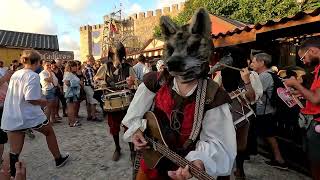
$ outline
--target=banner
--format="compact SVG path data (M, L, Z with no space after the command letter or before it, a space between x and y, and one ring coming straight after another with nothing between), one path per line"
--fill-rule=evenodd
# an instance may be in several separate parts
M57 59L69 61L67 60L74 60L74 52L72 51L48 51L38 50L38 51L41 55L43 60L55 60Z

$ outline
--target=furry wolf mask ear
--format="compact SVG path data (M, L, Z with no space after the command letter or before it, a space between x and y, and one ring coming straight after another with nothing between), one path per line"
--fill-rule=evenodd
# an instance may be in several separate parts
M165 39L164 59L166 63L169 72L171 76L179 77L183 82L187 82L205 77L206 77L209 71L209 61L213 47L213 43L211 37L211 23L210 18L208 13L205 9L201 8L194 14L190 24L185 25L181 26L177 26L170 18L166 16L162 16L160 20L160 24L163 35Z

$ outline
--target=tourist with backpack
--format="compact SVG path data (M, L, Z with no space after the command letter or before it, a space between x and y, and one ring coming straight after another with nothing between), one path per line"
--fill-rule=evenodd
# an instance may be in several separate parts
M276 82L274 80L271 68L272 57L266 53L259 53L253 56L251 67L252 69L259 74L259 77L263 87L263 95L260 100L256 104L256 129L257 135L261 137L266 139L268 143L271 147L273 154L273 159L270 161L266 161L266 164L270 165L270 166L282 169L287 169L287 166L283 158L279 149L277 141L275 137L276 135L276 117L274 116L276 112L276 107L271 103L272 95L275 91L275 86Z
M307 152L310 163L312 175L314 180L320 180L320 39L310 39L303 42L298 52L299 55L304 64L308 65L315 66L315 68L313 72L314 76L312 84L310 89L305 88L299 81L294 78L291 78L285 81L285 84L289 87L293 88L292 94L297 94L303 96L306 100L306 104L305 108L301 109L301 115L307 119L311 119L310 123L305 124L307 131L306 138L307 136Z

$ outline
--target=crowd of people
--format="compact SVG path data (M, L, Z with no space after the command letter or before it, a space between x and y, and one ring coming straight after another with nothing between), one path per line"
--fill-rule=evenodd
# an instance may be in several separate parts
M194 17L189 29L180 29L168 18L161 18L163 35L167 41L175 44L167 44L165 59L148 60L141 54L136 61L132 59L126 59L126 50L122 43L118 43L109 48L107 60L96 60L92 55L88 55L82 64L80 61L63 61L58 59L54 61L43 60L37 50L26 50L21 53L20 61L14 60L8 69L4 67L4 63L0 60L0 113L1 117L0 144L0 154L4 159L0 179L10 179L10 176L18 180L26 179L25 166L19 159L24 143L25 135L32 135L34 130L43 134L57 167L63 167L69 159L69 154L61 154L53 126L61 121L62 117L67 117L69 128L75 128L81 126L79 119L80 103L85 100L87 111L87 121L101 122L96 109L101 107L115 145L115 150L111 160L118 161L122 155L119 141L121 126L124 126L124 139L128 142L135 171L134 177L138 180L188 179L194 176L211 176L229 180L233 172L237 179L246 179L244 161L257 153L257 136L265 139L272 151L272 159L265 164L287 170L288 165L282 155L277 140L276 126L279 120L280 107L274 95L280 83L293 98L305 99L306 103L300 113L304 121L303 125L306 129L307 151L313 179L320 180L320 106L320 83L319 79L320 47L320 39L310 39L302 43L298 53L303 63L315 67L310 88L292 72L288 71L286 79L282 80L271 70L272 56L265 52L251 53L249 57L231 50L225 50L219 53L212 52L211 25L206 11L200 9ZM158 124L160 131L168 146L175 154L173 158L181 156L190 161L189 166L179 167L166 160L157 162L155 167L150 167L150 159L144 159L149 156L139 156L140 151L152 148L148 144L148 139L143 135L149 125L144 114L151 110L158 118ZM103 98L105 94L127 92L133 96L129 107L107 111L104 106ZM237 66L238 70L210 67L208 62L214 59L222 62L228 59L235 59L233 66ZM8 140L9 156L3 155L4 147ZM174 35L183 31L184 36ZM282 115L287 113L281 110ZM193 172L198 170L199 174ZM102 85L106 85L103 90Z

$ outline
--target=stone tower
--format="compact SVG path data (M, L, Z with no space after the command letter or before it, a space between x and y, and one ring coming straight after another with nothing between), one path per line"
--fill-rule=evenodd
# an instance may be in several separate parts
M80 59L81 57L80 61L84 61L86 57L86 55L90 55L92 48L91 50L92 35L91 37L92 31L92 27L89 25L84 26L80 27Z

